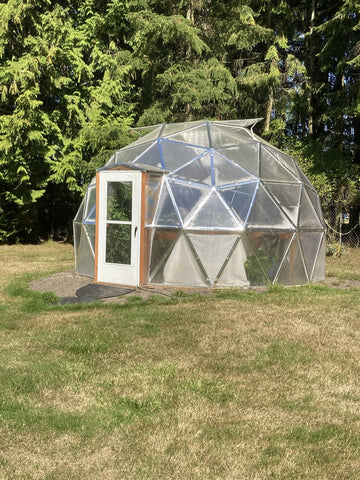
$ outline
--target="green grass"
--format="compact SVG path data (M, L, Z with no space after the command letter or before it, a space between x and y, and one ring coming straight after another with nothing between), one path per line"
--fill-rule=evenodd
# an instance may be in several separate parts
M249 290L228 290L209 296L178 294L171 297L133 298L125 304L56 305L54 294L29 291L28 284L32 279L52 271L71 268L73 250L70 246L51 243L37 246L0 247L0 253L4 274L0 280L0 439L0 479L174 479L178 480L209 479L358 479L360 468L360 388L359 372L360 309L358 289L330 288L320 284L288 289L276 285L260 293ZM360 252L354 249L329 267L346 276L360 274Z

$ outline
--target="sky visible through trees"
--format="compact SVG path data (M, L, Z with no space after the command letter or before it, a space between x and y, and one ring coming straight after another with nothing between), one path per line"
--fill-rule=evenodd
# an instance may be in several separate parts
M37 240L70 223L84 187L94 174L95 168L104 164L114 150L122 147L133 139L130 127L167 122L204 119L229 119L263 117L257 132L276 145L294 155L316 186L324 204L338 201L356 206L360 155L360 3L354 0L177 0L112 0L108 1L86 0L11 0L0 5L0 242Z

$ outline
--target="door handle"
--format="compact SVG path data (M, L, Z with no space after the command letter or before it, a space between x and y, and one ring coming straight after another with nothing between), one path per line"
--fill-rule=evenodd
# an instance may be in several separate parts
M134 236L136 239L136 235L137 233L138 227L136 226L134 230Z

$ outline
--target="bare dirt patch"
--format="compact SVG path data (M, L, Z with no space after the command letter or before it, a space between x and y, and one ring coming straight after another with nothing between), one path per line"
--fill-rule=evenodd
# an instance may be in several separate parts
M87 285L94 283L92 278L78 275L72 270L57 273L31 282L29 286L32 290L44 292L52 291L60 298L76 298L76 293L78 289ZM145 299L152 295L170 296L175 292L181 290L180 288L145 287L136 289L129 294L119 297L113 297L102 300L111 303L125 301L125 297L134 296L139 296ZM334 276L327 276L320 284L333 288L350 289L356 288L360 289L360 280L340 279ZM209 295L213 290L203 289L184 289L188 293L196 292ZM267 288L261 287L256 287L253 289L260 292Z

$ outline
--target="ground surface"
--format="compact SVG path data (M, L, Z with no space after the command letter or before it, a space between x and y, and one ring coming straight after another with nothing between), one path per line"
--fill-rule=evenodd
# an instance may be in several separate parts
M76 293L80 288L93 283L93 279L75 274L73 270L63 271L34 281L30 284L30 288L37 291L52 291L60 298L67 298L76 297ZM127 297L137 295L145 299L152 295L171 296L177 289L148 287L135 290L125 295L117 295L102 299L103 301L121 303L125 301ZM328 276L320 283L330 287L343 288L360 288L360 280L340 279L335 276ZM256 289L263 291L264 287L258 287ZM203 289L202 293L210 293Z

